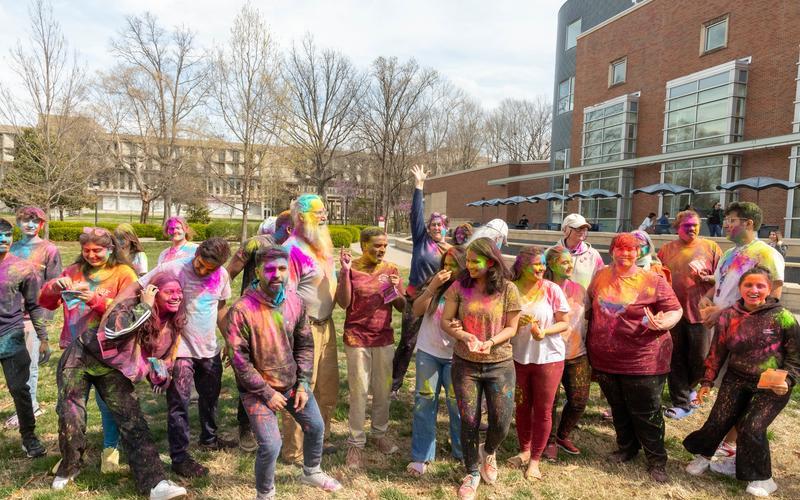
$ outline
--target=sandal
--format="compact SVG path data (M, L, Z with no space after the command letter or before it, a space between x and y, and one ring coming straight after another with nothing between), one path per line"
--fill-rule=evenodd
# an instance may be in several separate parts
M692 414L694 410L689 408L689 410L678 407L672 407L664 410L664 415L669 418L676 420L680 420Z
M527 466L530 460L530 457L526 460L519 455L515 455L507 459L507 464L511 467L518 468L522 468Z
M423 462L412 462L407 465L406 470L411 476L415 477L419 477L425 474L427 467L427 463Z

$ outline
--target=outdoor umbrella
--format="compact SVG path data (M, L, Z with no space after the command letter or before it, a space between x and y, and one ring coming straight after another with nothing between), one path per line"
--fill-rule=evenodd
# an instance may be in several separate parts
M800 186L800 183L763 176L756 176L716 186L718 190L734 191L743 188L754 189L757 193L757 203L758 205L760 191L764 189L776 187L786 190L794 189Z
M638 193L663 195L670 194L674 195L683 194L696 194L698 190L691 188L669 183L658 183L634 189L632 192L634 194Z
M528 196L528 201L534 202L535 201L566 201L570 199L570 197L565 195L553 192L546 192L544 193Z
M514 196L507 198L498 200L501 205L516 205L521 203L531 201L527 197L521 196Z
M592 188L586 190L577 192L570 195L570 198L593 199L622 198L622 195L611 191L598 188ZM596 211L595 220L599 219L599 202L596 206Z
M465 204L467 205L465 206L482 207L486 205L486 200L478 200L476 201Z

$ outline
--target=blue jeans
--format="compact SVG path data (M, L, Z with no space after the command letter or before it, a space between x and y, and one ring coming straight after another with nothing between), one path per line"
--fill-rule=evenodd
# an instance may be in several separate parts
M708 224L711 238L712 237L719 237L723 236L722 225L718 224Z
M258 447L256 456L255 469L256 490L260 493L267 493L274 489L274 478L276 461L280 451L282 444L277 415L267 405L263 398L249 393L244 393L240 397L250 420L251 425ZM324 425L319 408L312 393L308 392L308 401L305 407L300 411L294 410L294 389L283 393L287 400L285 410L289 412L303 431L303 461L305 469L314 469L319 467L322 457Z
M451 371L452 361L448 359L438 358L418 349L416 356L416 381L415 404L413 412L411 453L413 462L429 462L435 460L436 448L436 425L440 390L444 388L446 405L448 406L450 438L453 457L460 461L463 457L460 437L461 429L461 420L451 378Z
M39 361L39 353L40 341L34 328L33 325L29 319L24 319L24 331L26 347L31 360L30 364L28 384L30 393L33 410L35 412L39 409L39 405L37 397L38 379L39 369L38 365Z
M119 429L110 409L100 396L99 392L95 389L95 399L101 414L102 425L103 429L103 448L117 448L119 443L120 434Z

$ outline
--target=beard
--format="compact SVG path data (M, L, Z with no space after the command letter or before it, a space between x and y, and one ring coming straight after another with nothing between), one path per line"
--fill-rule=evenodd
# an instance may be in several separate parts
M302 227L302 232L303 238L313 249L317 255L328 257L332 256L333 252L333 245L327 224L306 224L304 223Z

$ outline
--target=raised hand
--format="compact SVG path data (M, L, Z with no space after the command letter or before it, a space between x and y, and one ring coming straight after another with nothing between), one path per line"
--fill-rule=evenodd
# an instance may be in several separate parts
M340 252L340 262L341 270L349 273L352 263L352 256L349 250L342 248Z
M411 171L415 179L416 187L418 189L422 189L428 174L425 170L423 165L415 165L411 167Z
M140 292L140 299L142 303L146 304L152 308L155 302L155 298L158 292L158 288L152 284L148 284L145 289Z
M435 274L431 281L429 285L432 291L438 290L439 288L451 278L452 273L448 270L441 270Z

